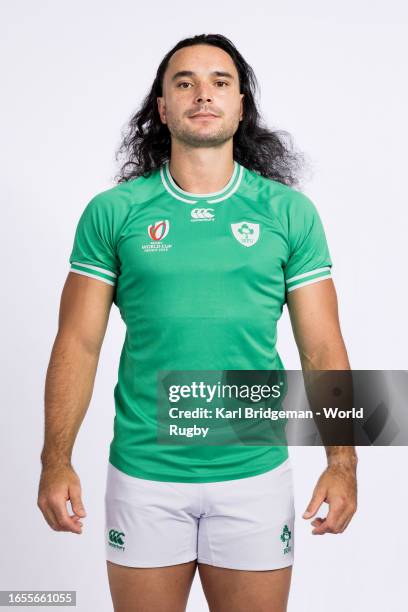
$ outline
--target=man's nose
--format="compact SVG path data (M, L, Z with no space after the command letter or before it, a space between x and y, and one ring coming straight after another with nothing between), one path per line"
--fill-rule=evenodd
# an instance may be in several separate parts
M208 88L206 85L202 85L196 95L195 99L197 103L201 103L205 101L209 102L213 99L212 96L208 90Z

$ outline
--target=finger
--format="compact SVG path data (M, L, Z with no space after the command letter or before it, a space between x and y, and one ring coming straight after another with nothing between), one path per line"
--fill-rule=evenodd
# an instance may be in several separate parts
M322 491L317 491L313 496L306 510L303 515L304 519L310 518L315 515L318 510L325 499L326 494Z
M68 514L66 504L66 500L65 499L61 500L55 500L52 505L52 509L56 517L58 524L62 530L67 531L71 531L75 533L79 533L81 529L77 524Z
M312 531L313 536L314 535L324 535L325 533L329 533L331 532L327 523L327 519L323 519Z
M311 532L315 535L322 535L325 533L332 533L334 534L343 532L349 523L354 513L354 510L350 508L349 504L342 498L335 498L329 502L329 512L325 519L317 518L311 523L315 528L315 530Z
M328 527L326 523L326 518L317 517L311 524L315 527L312 531L312 535L323 535L328 532Z
M315 530L311 533L321 535L325 533L331 533L336 534L341 532L341 528L344 523L345 519L348 514L347 512L341 512L341 506L336 506L332 504L328 514L325 519L317 524Z
M329 511L326 517L326 526L328 531L332 533L337 533L344 522L344 521L348 514L348 510L347 503L344 499L340 498L335 498L329 501Z
M84 517L86 516L86 512L82 501L81 494L81 488L78 486L71 486L69 489L69 496L72 510L77 516Z
M83 526L83 524L79 517L77 515L73 514L74 515L70 515L70 518L74 520L75 521L77 525Z
M59 525L55 515L50 507L48 505L44 508L43 513L43 515L46 521L51 528L56 531L60 531Z
M320 517L316 517L311 523L312 526L317 526L321 524L324 520L324 519Z

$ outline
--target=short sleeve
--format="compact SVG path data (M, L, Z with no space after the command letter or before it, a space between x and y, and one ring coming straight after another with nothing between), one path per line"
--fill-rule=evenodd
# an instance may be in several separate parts
M115 242L115 220L112 202L98 194L87 204L80 217L76 228L72 250L69 259L71 265L70 271L97 279L115 287L119 270Z
M286 292L292 291L303 286L317 282L331 277L332 262L322 222L315 205L308 197L297 191L297 196L290 207L288 215L288 233L289 255L284 271Z

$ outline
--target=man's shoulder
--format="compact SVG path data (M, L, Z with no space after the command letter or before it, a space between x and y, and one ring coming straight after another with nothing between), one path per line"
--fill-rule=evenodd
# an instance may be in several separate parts
M113 186L98 192L91 198L89 205L103 212L120 213L128 211L130 207L140 205L153 198L159 193L158 189L157 172L155 170L147 176L142 175L119 183Z
M267 204L276 215L285 217L289 215L303 213L314 210L314 204L309 196L296 188L267 176L262 175L252 170L248 170L248 186L254 197Z

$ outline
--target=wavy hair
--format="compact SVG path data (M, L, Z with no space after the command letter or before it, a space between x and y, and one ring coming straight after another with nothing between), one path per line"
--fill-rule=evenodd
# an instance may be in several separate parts
M241 164L265 177L270 178L290 186L298 186L305 163L305 155L295 148L292 136L286 131L269 129L264 123L255 100L258 87L258 83L253 70L230 40L221 34L200 34L180 41L166 54L159 65L155 79L149 92L143 100L140 108L131 118L121 136L121 143L115 155L116 161L123 160L119 173L115 177L115 182L121 183L140 176L149 176L151 172L170 159L171 135L167 126L161 122L156 98L162 96L163 78L171 56L180 48L201 44L217 46L228 53L234 62L239 76L240 92L244 94L243 103L243 117L233 137L233 158Z

